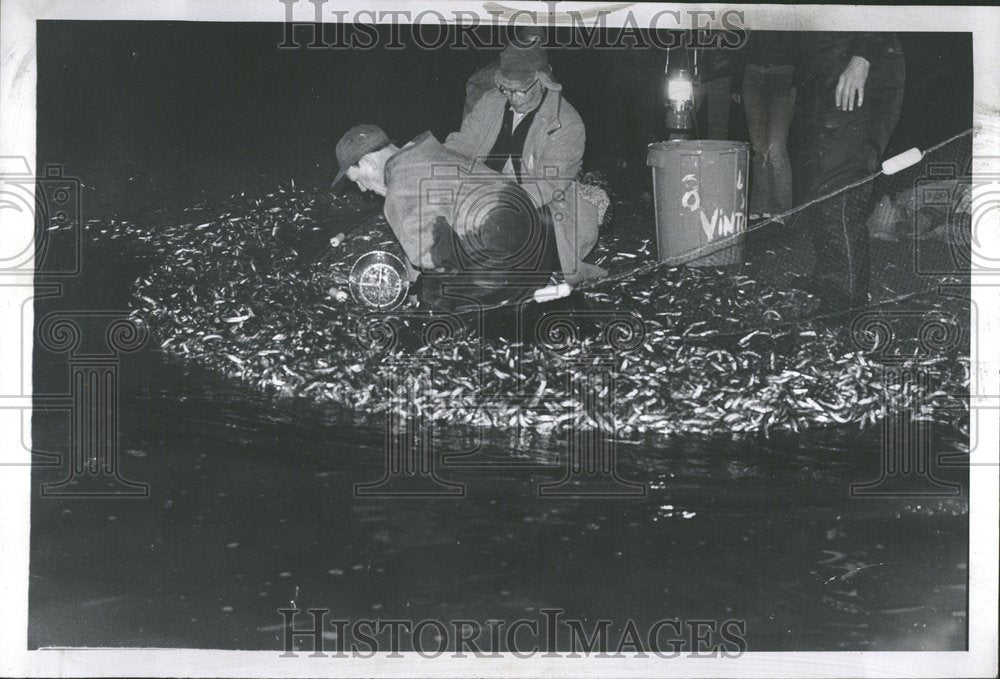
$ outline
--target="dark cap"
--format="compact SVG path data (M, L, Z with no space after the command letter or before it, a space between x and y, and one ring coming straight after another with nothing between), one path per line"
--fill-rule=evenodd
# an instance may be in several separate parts
M539 37L531 36L523 42L513 41L500 54L500 64L494 76L495 84L516 90L527 90L537 78L545 88L553 90L561 90L561 86L554 77L546 52L542 47L542 42Z
M352 128L343 135L336 146L336 156L339 168L336 176L332 183L331 188L336 187L346 174L349 167L358 163L363 156L383 147L391 142L385 132L378 126L367 124L362 124Z

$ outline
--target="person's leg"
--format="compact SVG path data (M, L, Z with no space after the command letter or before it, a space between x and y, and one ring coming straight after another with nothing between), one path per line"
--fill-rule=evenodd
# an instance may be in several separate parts
M889 55L883 59L866 85L864 107L868 107L868 115L864 117L858 133L846 135L842 142L854 151L854 159L859 167L858 173L866 177L877 172L901 111L905 74L902 52ZM863 190L856 190L855 202L847 213L854 216L845 225L848 253L856 252L859 269L857 280L850 283L851 306L867 303L871 267L869 260L869 231L867 222L874 207L874 182L868 181Z
M796 111L796 140L793 158L793 183L797 205L821 197L867 178L876 171L899 113L902 94L902 65L891 61L875 69L866 86L864 105L849 112L837 110L828 92L805 94ZM868 181L829 197L803 210L799 220L808 230L813 241L816 257L816 277L827 281L827 297L835 307L856 306L866 303L870 272L867 220L871 207L872 182Z
M742 95L749 133L751 148L751 186L749 206L750 213L759 215L770 202L767 160L767 122L764 97L762 90L762 69L754 65L747 65L744 77Z
M870 101L878 111L874 126L870 132L870 143L876 144L880 150L880 155L884 152L894 131L901 112L905 75L905 61L901 52L891 52L884 60L870 89L866 87L865 94L866 103Z
M765 96L767 152L768 186L769 201L763 211L777 214L792 209L792 188L791 165L788 148L788 136L794 110L793 66L773 68Z
M856 236L853 226L870 189L870 185L862 185L834 196L828 195L868 175L867 164L858 148L860 136L867 125L871 107L863 107L852 112L843 112L835 108L832 95L824 91L805 93L796 112L796 145L793 157L793 182L797 206L821 199L799 212L797 221L808 233L813 244L815 289L834 309L847 307L867 285L867 241Z

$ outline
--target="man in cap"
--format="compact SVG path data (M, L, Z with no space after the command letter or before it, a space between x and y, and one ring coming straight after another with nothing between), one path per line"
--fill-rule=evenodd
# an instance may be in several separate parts
M495 78L496 72L500 67L501 60L498 58L476 71L466 82L466 96L463 111L463 119L468 115L483 95L496 89ZM546 36L546 27L535 25L516 26L512 40L516 44L527 46L534 40L544 40Z
M460 275L471 301L490 302L523 297L547 283L556 261L555 249L544 228L539 210L522 188L505 176L488 169L472 172L467 158L441 144L430 132L422 133L401 148L392 141L382 129L374 125L357 125L342 136L335 149L339 167L333 188L345 177L356 183L362 191L371 191L385 198L384 214L404 252L411 283L424 273L438 285L422 283L421 291L440 298L441 277ZM442 301L423 297L434 305Z
M561 86L555 78L538 38L527 43L514 41L504 49L493 77L495 89L483 94L463 120L460 130L448 136L444 144L447 149L474 161L474 172L491 171L503 174L524 188L552 225L561 269L566 282L572 283L605 275L607 271L582 261L597 242L599 220L597 207L590 202L575 179L581 167L585 143L585 128L579 114L562 96Z

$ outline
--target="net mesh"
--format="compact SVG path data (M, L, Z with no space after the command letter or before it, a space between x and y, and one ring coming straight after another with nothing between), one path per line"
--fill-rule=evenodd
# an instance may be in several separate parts
M736 263L723 268L656 261L652 206L638 201L619 201L591 259L609 270L609 276L578 287L576 296L553 304L518 304L505 311L459 315L408 307L374 315L362 305L336 301L358 257L377 249L400 252L382 215L323 192L284 187L260 199L237 196L224 205L191 207L177 224L98 222L83 225L89 241L141 256L147 265L132 289L133 316L151 328L163 350L272 391L342 404L353 408L477 426L535 428L542 432L592 426L615 435L775 431L848 424L865 428L893 411L945 423L967 433L970 373L968 299L971 132L929 148L918 164L893 175L878 174L746 231L741 238L713 243L711 249L744 247ZM841 230L862 222L870 236L872 302L844 318L824 319L805 281L817 262L830 270L844 265L828 252L815 252L805 223L834 215ZM398 400L385 393L379 377L415 360L432 367L426 393L418 399ZM595 384L598 413L569 380L593 368L614 379L614 404L603 402L613 391ZM360 220L360 224L338 248L324 246L331 235Z

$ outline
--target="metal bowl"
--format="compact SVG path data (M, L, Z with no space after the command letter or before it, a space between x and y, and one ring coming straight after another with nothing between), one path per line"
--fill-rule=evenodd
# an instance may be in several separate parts
M406 267L398 257L386 251L373 251L360 256L352 268L349 277L349 283L352 296L359 303L374 309L389 310L396 308L405 300L409 286Z

